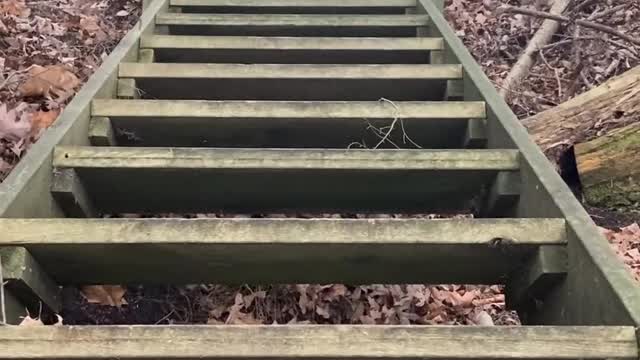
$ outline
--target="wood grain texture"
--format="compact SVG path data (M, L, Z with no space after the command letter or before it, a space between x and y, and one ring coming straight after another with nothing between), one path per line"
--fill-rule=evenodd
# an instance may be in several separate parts
M204 49L267 50L308 50L327 51L331 50L354 51L370 50L387 51L428 50L438 50L443 48L443 40L438 38L361 38L339 37L285 37L231 36L187 36L165 35L154 35L141 38L141 47L159 49Z
M156 25L214 26L251 26L256 27L261 26L284 27L380 27L406 27L427 26L430 17L422 15L335 15L281 14L196 14L164 13L156 15Z
M460 65L344 65L318 64L179 64L157 63L150 64L125 62L120 64L119 73L120 78L155 78L182 79L186 78L199 79L401 79L416 80L457 79L462 77L462 69Z
M74 359L131 359L140 357L163 359L254 359L273 358L296 359L306 358L321 359L353 358L380 359L414 358L425 359L586 359L637 359L637 346L634 327L512 327L372 326L322 326L135 326L9 327L0 331L0 345L4 350L0 357L4 359L50 359L52 352L57 358Z

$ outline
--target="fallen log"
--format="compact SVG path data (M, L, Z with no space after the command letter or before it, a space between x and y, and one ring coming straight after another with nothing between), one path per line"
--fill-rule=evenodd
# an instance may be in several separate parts
M571 149L575 144L592 140L615 129L640 121L640 65L611 80L558 106L528 118L522 121L536 142L550 159L557 163L567 150Z
M623 208L627 210L640 210L640 121L612 131L606 135L591 141L575 145L575 154L578 171L582 185L585 201L593 206L608 208Z

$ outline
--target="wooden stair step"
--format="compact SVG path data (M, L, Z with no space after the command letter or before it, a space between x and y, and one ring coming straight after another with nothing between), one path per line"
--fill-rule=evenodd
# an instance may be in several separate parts
M409 100L439 100L443 98L447 80L462 79L462 69L460 65L361 65L315 64L227 64L121 63L119 69L119 77L135 79L135 85L145 97L158 99L247 100L314 100L333 101L338 100L375 101L385 98L396 101Z
M342 1L330 0L326 1L318 0L305 0L301 1L281 0L260 1L252 0L247 1L237 0L171 0L170 6L177 7L183 12L194 13L246 13L295 14L405 14L407 9L415 9L417 4L416 0L354 0Z
M88 194L95 200L94 208L109 212L211 212L219 210L227 212L252 212L289 210L387 212L397 211L424 212L436 210L467 209L472 199L502 171L517 171L519 167L519 153L513 150L411 150L265 149L157 148L103 147L70 147L58 146L54 152L53 165L59 169L75 169Z
M431 283L500 284L541 245L562 248L566 245L566 230L562 219L460 219L452 220L398 219L199 219L106 219L82 220L60 219L1 219L0 224L4 231L0 246L24 246L57 281L64 284L161 282L166 283L216 282L229 283ZM504 246L495 242L497 238L504 240Z
M112 127L118 131L117 140L118 145L202 147L276 147L347 148L357 142L375 147L380 141L380 137L367 127L371 125L380 128L391 125L394 119L402 119L402 127L398 123L389 139L395 143L407 147L415 146L402 141L402 128L412 141L424 148L459 148L463 141L469 119L484 119L486 115L483 102L323 102L267 101L122 100L97 99L92 102L92 117L108 117Z
M0 345L4 350L3 357L7 359L50 359L52 354L64 359L132 359L145 358L168 359L257 359L272 358L295 359L385 359L524 359L531 360L554 359L637 359L638 347L633 326L552 326L536 327L530 326L512 327L399 326L377 325L370 326L330 325L241 325L233 326L204 326L78 326L6 327L0 333Z
M156 16L156 25L169 26L169 33L173 35L224 35L249 36L253 35L264 36L360 36L368 37L377 36L391 36L416 37L418 27L426 27L429 22L429 17L425 15L329 15L307 14L207 14L185 13L163 13Z
M318 63L349 64L386 63L393 64L428 63L430 50L443 50L442 38L367 38L311 37L259 37L237 36L196 36L152 35L141 38L141 47L155 50L155 62L208 63L290 63L309 64Z

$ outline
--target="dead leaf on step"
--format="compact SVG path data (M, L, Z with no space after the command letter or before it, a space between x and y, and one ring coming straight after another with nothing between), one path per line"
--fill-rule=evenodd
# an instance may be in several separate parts
M37 138L42 132L54 123L60 113L59 108L58 110L44 111L38 111L32 114L31 121L32 128L31 133L32 136Z
M68 97L81 82L69 69L61 65L52 65L44 67L38 65L34 65L29 70L30 78L19 87L20 94L25 97L36 97L41 96L50 97L53 95L60 97Z
M89 303L119 307L128 304L124 298L126 291L122 286L116 285L93 285L82 287L81 292Z

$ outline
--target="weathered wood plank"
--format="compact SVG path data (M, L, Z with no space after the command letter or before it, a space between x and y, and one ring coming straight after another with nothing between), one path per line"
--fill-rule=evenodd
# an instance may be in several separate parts
M134 169L151 168L174 169L316 169L394 170L436 170L463 171L467 170L516 171L519 167L518 152L510 150L443 150L439 151L411 150L383 150L377 151L316 149L312 150L294 149L289 150L271 149L200 149L178 148L125 148L103 147L80 147L58 146L54 152L54 166L62 168L103 168Z
M208 7L219 6L242 7L416 7L416 0L170 0L170 6L203 6Z
M437 38L408 38L396 37L392 38L314 37L198 36L153 35L142 38L140 46L155 50L156 62L181 63L230 63L305 64L423 64L428 63L430 50L443 48L443 42Z
M222 211L226 212L295 211L349 211L382 212L393 211L424 212L436 209L462 210L467 208L471 199L501 171L516 171L519 165L518 153L513 151L457 150L448 151L398 150L367 150L223 149L171 148L58 147L54 162L55 166L76 168L98 208L104 211Z
M181 99L202 100L258 100L377 101L383 98L399 101L441 100L443 95L447 79L462 78L462 68L458 65L420 65L416 64L402 65L398 64L382 65L290 64L181 64L153 63L155 64L121 63L119 75L123 78L135 78L137 86L145 98L177 100Z
M92 108L92 116L109 117L114 126L119 129L118 140L121 145L128 146L232 147L301 148L352 148L356 143L373 147L380 142L380 138L370 127L382 128L391 124L395 118L401 119L402 127L398 122L388 138L400 147L411 148L416 147L403 139L403 132L421 147L434 149L458 148L469 118L484 118L484 105L480 102L387 102L380 101L364 102L219 101L94 100ZM91 143L98 146L107 146L102 143ZM391 147L388 143L381 147Z
M159 63L149 64L124 62L120 64L119 73L120 78L163 78L180 79L184 78L207 79L344 79L399 79L418 80L457 79L462 77L462 69L460 65L341 65L319 64L165 64Z
M37 260L23 247L1 247L0 252L4 288L11 293L24 307L18 311L20 316L25 316L25 308L28 308L31 313L36 314L40 313L44 308L55 312L59 312L61 307L61 300L59 287L50 277ZM19 315L13 314L8 314L9 318L14 319Z
M324 15L292 14L197 14L164 13L156 15L156 25L221 26L244 27L242 26L302 27L406 27L427 26L430 17L423 15Z
M117 146L116 136L112 124L111 120L107 117L101 116L95 116L91 118L89 125L88 135L91 145L96 146ZM92 107L94 107L93 102L92 103ZM93 101L99 101L98 99ZM116 106L116 103L112 104Z
M423 50L441 50L444 46L441 38L382 38L318 37L265 37L233 36L186 36L164 35L152 35L141 38L141 47L157 49L205 49L248 50L313 50L322 51L337 50L348 51L367 50L390 51Z
M0 220L0 225L6 230L0 245L20 245L29 248L58 280L65 283L120 283L143 282L183 283L195 281L277 283L335 282L340 281L352 283L415 282L499 283L540 245L565 246L564 221L559 219L449 220L438 221L424 220L236 219L166 219L92 220L84 221L57 219L45 220L25 219L21 220ZM507 247L494 243L496 238L512 239ZM172 271L179 266L180 272Z
M51 185L51 193L54 198L67 217L87 218L96 217L97 213L91 197L87 192L85 187L82 181L74 169L65 168L59 169L54 168L54 172Z
M193 101L131 100L97 99L92 102L92 115L108 117L134 117L187 118L191 117L200 118L276 118L303 119L307 118L342 119L392 119L396 118L407 119L463 119L474 118L481 119L485 117L484 103L480 102L396 102L390 103L382 101L370 102L307 102L285 101Z
M52 327L10 327L0 332L0 344L5 350L1 356L6 359L49 359L53 352L57 357L69 359L132 359L141 357L164 359L252 359L273 358L298 359L302 358L325 359L353 358L378 359L414 358L427 359L603 359L637 359L637 349L634 327L502 327L380 326L299 326L182 326L178 327L156 326L110 326L92 327L86 326Z

